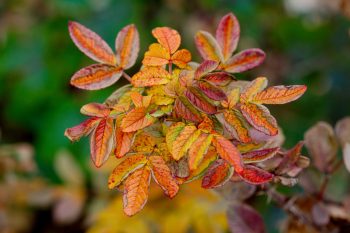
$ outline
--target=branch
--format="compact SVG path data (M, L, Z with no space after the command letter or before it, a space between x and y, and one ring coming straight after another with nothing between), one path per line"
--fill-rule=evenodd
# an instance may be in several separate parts
M123 72L122 74L125 79L127 79L131 84L132 79L131 78L127 73Z

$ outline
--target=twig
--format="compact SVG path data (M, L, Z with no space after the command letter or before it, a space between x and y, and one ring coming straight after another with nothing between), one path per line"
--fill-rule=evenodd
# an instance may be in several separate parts
M122 74L125 79L127 79L131 84L132 79L131 78L127 73L123 72Z
M170 61L168 65L168 70L171 75L172 73L172 62Z

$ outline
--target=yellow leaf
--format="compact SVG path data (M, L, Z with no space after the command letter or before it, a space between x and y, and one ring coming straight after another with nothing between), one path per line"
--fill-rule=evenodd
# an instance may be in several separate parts
M232 126L236 132L238 140L244 143L248 143L251 142L251 138L250 138L247 126L244 121L243 117L242 116L237 110L232 110L234 111L224 111L224 117L228 124Z
M176 65L181 68L185 68L187 65L187 63L191 61L192 57L191 58L191 54L188 50L184 49L183 49L176 51L171 57L171 59L172 63Z
M135 74L132 78L132 84L136 87L145 87L157 85L165 84L169 82L170 80L170 74L164 69L160 67L147 67Z
M149 50L145 53L143 61L142 60L143 65L148 66L162 66L168 64L170 59L170 55L168 51L160 44L156 43L154 43L149 46Z
M203 59L208 60L218 61L218 62L223 60L223 56L220 49L218 44L214 37L209 33L205 31L200 31L196 34L195 38L195 42L197 47Z
M305 93L307 87L303 85L294 85L292 86L276 86L270 87L263 91L259 93L253 98L252 102L260 104L284 104L295 100Z
M249 102L253 100L256 94L260 92L266 88L268 82L266 78L264 77L258 77L249 84L246 88L241 95L241 101L244 102Z
M197 169L199 164L200 164L203 159L204 155L208 152L209 147L211 144L213 137L213 135L204 133L202 133L198 138L192 145L189 151L189 167L191 171Z

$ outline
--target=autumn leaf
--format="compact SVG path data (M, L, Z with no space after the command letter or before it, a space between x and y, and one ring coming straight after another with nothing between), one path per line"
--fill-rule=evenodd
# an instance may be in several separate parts
M263 91L259 93L254 97L252 101L255 103L262 104L284 104L293 101L297 99L304 94L307 88L306 86L302 85L295 85L291 86L276 86L270 87Z
M195 71L195 75L194 73L195 79L199 79L204 76L213 71L217 68L219 63L216 61L208 60L204 60Z
M140 45L139 44L139 34L135 26L136 25L131 24L123 28L118 34L115 42L116 54L116 60L118 65L124 69L127 69L131 67L135 64L138 54Z
M277 135L278 131L277 123L275 119L270 113L268 109L262 105L250 104L242 104L240 108L245 119L256 129L268 135L272 136Z
M175 160L178 160L182 158L185 154L185 153L196 138L198 133L196 134L197 129L196 127L191 125L186 125L181 131L173 142L168 148L172 155ZM171 135L171 136L175 135L175 133ZM168 140L166 141L172 141L170 140L172 139Z
M140 71L133 76L132 79L132 84L136 87L146 87L150 86L166 84L170 81L170 75L167 71L160 67L146 67Z
M212 134L201 133L200 135L192 145L189 150L188 155L188 157L189 167L191 171L197 169L199 164L201 163L204 157L207 153L210 146L213 138Z
M252 140L249 134L248 128L243 118L240 113L236 110L232 110L230 111L224 111L224 117L228 124L235 130L236 134L236 138L240 141L244 143L248 143L252 141Z
M122 69L119 67L103 64L95 64L88 66L81 69L72 76L70 84L81 89L90 90L98 90L109 86L113 84L118 81L122 74Z
M199 31L195 36L195 43L198 50L200 54L204 60L210 60L219 62L223 60L223 56L221 52L220 48L217 42L213 36L209 33L205 31Z
M154 29L153 28L152 33L153 35L162 46L171 54L173 54L179 47L181 42L181 38L178 32L175 30L168 27L158 27Z
M240 89L238 88L233 88L229 93L227 96L227 100L222 101L221 104L224 107L230 109L234 109L234 108L239 101L240 99Z
M263 219L259 213L249 205L241 203L235 203L228 207L227 216L229 227L230 225L230 230L235 233L266 233L265 226L263 220Z
M213 72L208 74L203 78L203 79L214 85L219 86L224 86L228 85L231 81L235 79L235 78L226 72Z
M250 165L246 165L242 171L237 173L244 181L253 184L263 184L268 182L271 181L274 176L274 175L262 169L255 166Z
M108 181L108 185L109 189L112 189L120 185L128 175L135 171L135 170L140 168L144 166L148 162L147 158L143 155L141 154L137 154L139 155L133 155L126 157L125 158L122 162L117 165L110 175Z
M207 100L205 98L202 94L197 88L193 87L188 87L186 91L185 90L185 95L192 104L200 110L206 113L210 114L214 114L217 112L217 108L213 105Z
M188 62L190 62L192 58L191 53L186 49L182 49L177 51L171 56L171 62L180 68L186 68Z
M97 117L106 117L109 115L110 111L110 110L106 105L97 103L91 103L84 105L80 110L81 113L88 116Z
M266 78L264 77L259 77L255 79L246 87L246 88L241 95L241 100L245 102L249 102L252 101L257 94L266 88L268 82Z
M123 119L121 123L121 127L123 132L133 132L146 127L152 124L155 120L156 119L147 113L145 108L143 107L136 107L136 108L130 111Z
M150 45L148 51L145 53L143 61L142 60L143 65L150 66L160 66L168 64L170 59L170 55L166 49L160 44L156 43L154 43Z
M68 26L70 35L73 41L78 48L85 54L92 59L101 63L112 65L116 65L116 58L112 50L104 40L98 35L94 32L82 25L76 22L69 22Z
M265 53L260 49L256 48L252 48L250 49L244 50L228 59L224 64L223 67L224 70L231 73L240 73L254 68L262 64L265 59Z
M225 62L232 54L235 50L236 50L240 34L240 28L239 23L236 17L231 13L228 13L230 14L225 15L221 20L216 31L216 39L221 49L223 56Z
M171 198L173 198L177 193L179 189L179 187L176 181L173 177L168 166L166 164L162 156L150 156L149 159L152 169L152 175L154 179L160 187L164 190L165 194Z
M199 112L189 101L185 96L179 96L175 101L174 108L175 112L179 118L180 116L186 120L188 120L194 122L200 122L202 118Z
M247 152L242 154L242 158L245 164L246 163L255 163L264 161L269 159L276 155L280 148L279 147L275 147L273 148L269 148Z
M99 123L91 135L90 143L91 151L91 158L94 163L96 167L100 167L105 163L109 156L113 148L113 139L114 141L113 134L113 119L109 118L102 118Z
M227 98L225 92L224 94L223 90L218 87L215 86L205 81L199 81L198 84L198 88L209 98L213 100L219 101L224 100Z
M233 166L235 171L238 173L242 171L243 169L243 165L240 153L236 147L229 140L222 136L215 136L213 140L213 144L219 156Z
M126 153L130 151L135 135L135 132L123 132L121 128L119 128L121 127L116 125L115 130L115 142L116 146L114 152L115 156L118 158L119 158L123 157Z
M222 159L218 159L211 165L202 179L202 187L207 189L216 188L221 186L225 184L231 177L233 173L233 169L227 162Z
M142 209L146 203L148 198L149 187L151 175L150 169L146 166L140 168L135 171L125 180L124 184L123 203L124 209L124 213L129 216L134 215Z
M86 136L91 133L91 132L99 122L101 118L93 117L84 121L80 124L76 126L66 129L64 135L70 139L72 141L76 141L80 139L81 137Z

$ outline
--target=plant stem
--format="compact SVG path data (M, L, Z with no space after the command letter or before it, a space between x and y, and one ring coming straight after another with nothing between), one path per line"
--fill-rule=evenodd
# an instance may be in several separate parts
M172 62L169 62L168 67L169 73L172 74Z
M123 72L122 74L125 79L127 79L131 84L132 79L131 78L127 73Z

